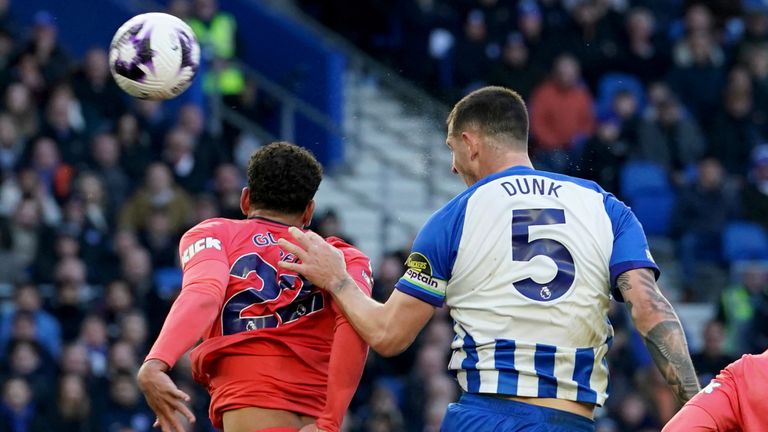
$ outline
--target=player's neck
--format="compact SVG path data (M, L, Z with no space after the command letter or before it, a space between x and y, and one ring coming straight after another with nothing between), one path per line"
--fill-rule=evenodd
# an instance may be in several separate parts
M248 219L261 218L287 225L296 226L300 228L304 226L303 221L303 215L286 215L286 214L269 210L259 209L250 209L247 217Z
M514 166L523 166L533 168L532 163L527 153L507 152L503 153L499 152L493 155L493 157L485 161L480 177L481 178L504 171Z

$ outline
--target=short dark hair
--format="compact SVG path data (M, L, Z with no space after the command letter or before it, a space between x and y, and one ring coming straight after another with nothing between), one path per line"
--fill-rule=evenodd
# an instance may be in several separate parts
M452 129L453 133L460 133L468 127L474 127L484 134L491 137L505 135L527 146L528 132L529 125L528 114L525 103L521 96L516 92L507 88L496 86L488 86L472 92L460 100L453 108L447 118L447 125Z
M322 178L322 166L308 150L287 142L274 142L255 151L251 156L247 172L250 198L250 205L255 208L271 210L288 214L299 214L303 212L316 193Z

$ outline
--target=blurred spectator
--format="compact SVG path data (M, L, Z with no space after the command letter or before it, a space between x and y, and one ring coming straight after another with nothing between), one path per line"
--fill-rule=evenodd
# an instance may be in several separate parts
M162 145L165 134L169 126L169 120L163 106L160 101L145 99L133 99L133 112L137 121L136 125L140 131L147 134L152 152L149 156L158 157L161 153Z
M552 44L547 44L544 32L544 22L541 8L536 0L523 0L518 3L517 26L524 40L530 56L530 61L531 65L538 69L546 69L551 65L552 55Z
M168 167L160 163L153 163L147 169L145 176L144 186L136 192L126 204L121 215L120 226L131 229L146 229L150 213L154 210L165 209L169 218L171 232L178 233L187 227L192 213L192 202L188 195L175 184Z
M561 37L560 42L562 46L561 50L571 53L578 61L581 67L584 78L588 84L594 88L600 76L611 68L617 62L619 54L619 36L613 24L612 16L606 2L591 0L575 1L571 10L572 21L574 25L570 27L568 32Z
M670 72L668 80L674 92L678 95L685 106L701 124L708 124L713 118L718 108L725 79L723 64L725 59L722 50L715 44L712 34L704 31L697 31L688 35L685 40L676 46L674 55L675 65ZM707 9L701 5L701 10Z
M39 124L39 120L34 103L33 97L29 89L22 83L17 82L9 85L5 91L4 106L7 113L11 116L13 123L17 126L20 139L25 140L29 140L38 133Z
M473 9L467 14L463 27L463 32L457 39L452 56L453 60L454 82L457 87L463 90L477 88L483 84L481 80L486 77L490 61L488 55L489 40L485 14L480 9Z
M177 17L183 20L188 20L192 12L192 5L190 0L171 0L168 5L168 13Z
M245 185L245 181L240 171L236 166L228 164L223 164L217 168L214 180L214 190L221 217L236 219L243 219L243 214L240 208L240 198L242 189Z
M186 190L194 193L198 193L204 190L211 173L207 170L208 164L206 160L197 156L195 149L192 135L185 130L180 128L176 128L171 130L166 136L164 150L164 160L172 170L177 184Z
M86 270L83 262L76 258L66 258L57 263L54 275L56 287L56 295L51 307L51 312L59 321L62 327L62 339L66 342L70 342L77 338L80 331L81 324L85 316L85 308L88 295L86 283Z
M90 364L88 356L88 352L84 345L76 342L64 346L59 363L59 369L62 374L66 375L70 374L78 376L85 379L90 379Z
M738 208L737 192L727 184L723 167L717 158L707 157L698 162L695 183L685 186L681 191L672 218L673 231L679 239L681 265L685 281L696 301L710 301L717 293L706 292L700 287L691 287L690 283L699 265L704 262L719 264L721 260L721 236L727 222L736 216Z
M558 57L554 64L551 77L535 89L530 102L531 133L535 139L535 151L536 157L542 165L542 169L553 169L558 172L564 170L568 153L574 149L578 141L583 140L593 133L594 125L593 100L589 90L581 83L580 65L574 57L567 53Z
M363 430L374 432L379 432L400 431L405 430L403 416L398 408L396 398L390 389L380 383L375 385L373 392L363 415L364 426Z
M431 42L447 28L452 28L455 20L455 13L449 6L438 0L400 0L398 4L397 15L401 17L403 21L402 25L403 39L398 55L399 63L403 65L403 75L422 85L433 85L437 72L437 60L430 48Z
M104 300L104 317L108 327L108 333L113 340L120 335L120 330L119 325L122 320L122 317L133 309L135 300L128 284L124 281L120 279L116 279L109 282L106 286Z
M195 208L193 220L191 221L191 225L195 225L208 219L219 217L227 217L220 211L215 198L208 194L202 194L197 196L194 204ZM241 215L237 218L242 218L242 212Z
M737 359L725 353L724 346L725 334L723 326L720 322L715 320L707 323L703 332L703 338L704 344L702 349L698 352L694 353L691 358L703 389L722 369Z
M759 353L763 351L768 344L768 279L763 271L762 277L756 281L756 286L752 289L761 291L759 294L753 294L752 298L754 307L754 313L748 326L748 332L744 336L747 348L745 352L752 353Z
M16 376L24 378L31 388L33 393L33 398L43 406L50 401L50 394L47 390L50 382L54 378L55 368L50 356L35 342L27 339L19 338L12 341L7 348L7 352L5 358L7 362L4 372L6 376ZM22 315L22 319L26 320L30 317ZM33 325L33 321L29 320L27 321Z
M27 48L27 52L33 54L35 61L39 64L45 80L48 84L55 84L66 79L71 67L71 59L58 42L58 30L55 23L55 19L53 15L47 11L40 11L35 14L32 38Z
M23 168L17 172L16 178L12 177L5 180L0 187L0 214L8 216L12 216L18 208L22 199L28 199L41 207L42 214L38 215L46 226L54 226L61 222L62 215L57 203L50 194L47 186L43 183L39 174L33 168Z
M73 165L84 160L87 153L87 148L82 132L85 125L79 102L75 99L70 87L62 85L53 90L47 105L45 119L42 130L43 135L53 138L56 142L63 160L67 163Z
M311 228L323 237L337 237L350 244L354 243L352 239L341 231L341 222L337 212L333 209L328 209L323 213L315 217L315 221L313 221L314 228Z
M657 31L655 19L650 11L640 6L629 11L626 20L626 44L620 51L618 60L620 69L637 77L646 84L662 79L669 68L671 61L664 36Z
M57 201L62 202L68 197L71 191L72 181L74 174L74 169L68 164L61 160L61 155L55 142L51 138L45 137L41 137L33 142L31 166L42 180L45 190L53 196Z
M710 153L720 160L729 174L735 176L744 176L748 170L750 152L760 139L760 133L754 120L754 116L752 86L748 74L744 69L734 68L730 74L730 82L723 93L724 109L716 117L710 131Z
M152 258L152 267L157 268L162 268L175 267L178 247L179 236L172 229L169 216L167 212L161 209L157 209L150 212L145 228L139 232L139 239L142 245L147 248Z
M525 100L529 100L531 94L533 90L538 84L543 72L537 69L537 66L529 63L529 53L521 33L511 33L507 36L500 60L494 62L490 69L487 81L489 84L503 86L514 90L520 94Z
M513 19L515 18L514 2L503 0L476 0L468 3L473 3L470 7L482 12L486 18L486 22L489 38L495 41L501 41L510 28L514 27Z
M19 81L30 93L34 100L38 101L43 99L49 83L46 82L39 65L33 54L29 53L24 53L19 56L11 73L11 79L15 81Z
M191 136L194 154L197 162L201 166L201 170L209 175L213 172L213 167L231 159L231 149L229 143L219 143L206 129L205 115L201 107L194 104L189 103L182 106L179 111L176 124L176 128L183 130Z
M52 242L52 234L50 229L42 223L40 214L42 209L39 203L30 197L19 202L10 225L10 235L12 243L12 249L23 268L30 269L34 266L42 266L42 262L49 262L44 258L47 254L46 246ZM35 274L35 279L50 280L50 275Z
M683 170L702 156L705 150L705 144L699 128L694 120L686 117L682 105L671 95L660 95L657 101L651 100L654 104L645 120L641 124L638 132L639 136L639 157L660 164L669 172L673 174L673 179L679 184L683 183L682 174Z
M34 402L32 391L27 381L19 377L11 377L6 380L2 387L2 401L0 404L0 430L12 432L27 431L31 432L46 431L51 430L49 425L46 421L44 416L40 415L42 409Z
M0 218L0 284L12 284L23 280L27 277L22 260L13 252L13 241L8 220L4 218Z
M738 57L742 57L749 51L757 46L765 44L768 40L768 8L761 2L750 2L748 1L743 3L744 11L744 15L743 19L744 25L744 32L737 46L737 51Z
M26 149L26 142L19 136L18 127L11 116L6 113L0 113L0 176L7 177L17 168Z
M144 404L132 374L125 372L115 373L112 378L109 393L109 399L106 411L102 412L99 430L111 431L116 430L120 431L127 429L136 432L150 432L155 417Z
M231 103L233 99L243 91L245 79L242 71L236 63L240 48L238 43L237 28L237 21L232 15L218 10L217 0L195 0L192 18L187 21L195 34L202 50L202 58L207 64L203 78L203 87L207 93L221 94L227 103Z
M93 48L86 53L81 70L74 76L73 89L82 106L82 113L89 132L104 131L111 127L125 108L123 101L124 96L109 72L108 55L104 49Z
M86 384L82 376L71 374L69 375L63 375L58 381L58 387L54 414L51 423L51 427L58 432L95 432L99 430L92 422L91 404Z
M644 401L640 395L633 393L627 396L621 403L618 420L619 426L619 430L623 432L647 432L659 430L661 425L653 416L649 409L649 405Z
M394 289L395 284L405 272L404 261L397 253L388 253L381 257L377 271L373 273L375 277L372 292L373 298L380 302L386 302Z
M436 395L431 398L425 394L430 384L445 374L446 352L444 348L434 344L425 344L419 349L415 365L407 381L402 415L408 419L408 430L419 431L423 430L427 419L425 415L428 411L429 405Z
M595 181L608 191L618 191L620 170L631 151L631 143L621 138L621 124L618 118L611 116L607 116L598 120L598 124L596 134L586 142L576 172L580 177Z
M768 304L768 267L759 263L747 263L741 271L737 273L738 282L731 286L724 289L717 304L716 320L724 326L726 336L724 350L731 355L748 352L752 343L750 339L752 330L751 326L755 315L755 309L761 305Z
M134 346L131 342L121 339L112 344L109 348L108 358L109 374L111 376L122 373L127 373L134 374L138 371L137 352Z
M0 89L4 89L10 79L10 73L9 69L14 58L17 52L17 48L16 46L17 42L14 38L12 33L5 28L2 27L2 23L0 23L0 77L5 81L0 85ZM8 0L5 0L7 5Z
M4 351L7 344L11 338L11 329L17 314L28 314L34 322L35 334L34 340L43 346L53 358L57 358L61 349L61 331L59 322L53 316L43 309L43 302L39 291L36 285L28 283L22 283L14 289L14 303L0 315L0 352Z
M768 229L768 145L762 144L754 149L752 156L752 166L747 183L742 193L742 205L745 217L750 220L763 225Z
M122 167L129 178L134 179L142 178L150 162L152 141L149 133L140 127L136 116L132 114L124 114L118 120L115 133L120 149L120 155L119 159Z
M106 197L107 203L107 212L110 216L110 223L112 217L117 214L127 197L129 192L131 182L120 164L120 149L118 141L114 135L106 133L101 133L93 137L91 148L92 167L94 171L101 179L104 185L105 189L109 192Z
M9 33L10 34L15 34L17 31L16 24L14 21L10 11L11 0L0 0L0 29Z
M138 353L148 352L150 347L147 346L148 338L148 325L145 316L140 311L132 311L122 315L120 322L120 336L121 340L127 343Z
M103 319L96 315L91 315L83 319L78 342L84 346L88 354L89 368L90 372L95 376L104 376L107 372L108 365L107 360L108 351L109 347L108 342L106 325Z

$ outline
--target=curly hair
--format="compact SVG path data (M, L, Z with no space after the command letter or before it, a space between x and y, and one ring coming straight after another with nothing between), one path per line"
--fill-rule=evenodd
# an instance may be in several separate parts
M308 150L287 142L274 142L259 149L251 155L247 172L251 207L261 209L271 210L289 214L299 214L303 212L316 193L322 178L322 166Z

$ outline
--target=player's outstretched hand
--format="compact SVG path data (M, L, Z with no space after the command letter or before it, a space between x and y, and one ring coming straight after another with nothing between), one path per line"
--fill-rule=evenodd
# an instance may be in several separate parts
M176 415L177 411L186 417L189 422L195 422L195 417L185 404L191 400L189 396L177 387L166 373L168 366L164 363L157 360L149 360L143 364L138 373L137 378L139 387L144 394L149 405L156 415L157 419L153 426L158 427L164 432L184 432L185 428Z
M294 244L285 239L279 239L278 244L286 251L295 255L301 262L293 262L281 261L277 264L284 269L295 271L303 276L314 285L326 289L331 289L341 283L348 278L344 256L341 251L327 243L322 237L311 231L304 232L292 226L289 231L298 244Z

